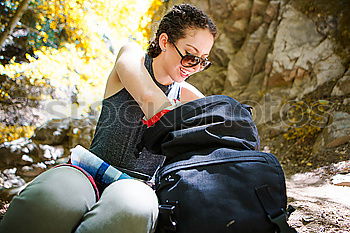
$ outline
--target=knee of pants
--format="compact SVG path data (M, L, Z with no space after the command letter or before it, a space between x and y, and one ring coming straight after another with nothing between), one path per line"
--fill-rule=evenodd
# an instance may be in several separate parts
M60 212L69 214L69 213L80 215L85 213L95 202L95 194L92 186L89 181L82 172L70 167L59 167L48 170L37 177L13 200L13 206L18 202L25 207L25 206L32 211L41 212L41 215ZM36 207L33 210L32 207Z
M35 179L19 194L24 196L29 195L31 196L40 202L56 204L61 206L68 205L72 208L71 204L79 205L80 203L84 204L90 204L91 207L95 202L95 193L93 188L86 176L80 171L74 168L70 167L60 167L51 169L40 175Z
M138 224L144 220L145 223L150 222L155 223L158 215L158 200L156 195L154 191L150 187L143 183L139 181L130 179L126 179L115 182L105 189L102 195L101 199L105 200L108 199L107 203L114 207L113 210L115 218L118 218L118 222L125 218L128 222L132 224L132 222L138 223Z
M17 232L22 232L19 228L17 223L21 222L23 226L27 227L28 232L53 232L54 228L58 228L56 232L70 232L95 202L95 194L92 186L84 174L74 168L68 167L59 167L48 170L37 177L23 190L12 201L7 212L4 217L3 222L4 227L10 229L15 228Z

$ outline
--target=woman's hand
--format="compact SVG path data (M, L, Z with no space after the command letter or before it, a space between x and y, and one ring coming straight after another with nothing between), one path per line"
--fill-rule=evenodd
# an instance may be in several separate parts
M139 45L133 42L123 46L120 50L116 61L113 69L109 77L111 85L114 78L116 80L118 79L139 105L145 116L147 120L163 109L168 106L171 105L167 97L164 93L155 83L152 79L144 65L144 52Z

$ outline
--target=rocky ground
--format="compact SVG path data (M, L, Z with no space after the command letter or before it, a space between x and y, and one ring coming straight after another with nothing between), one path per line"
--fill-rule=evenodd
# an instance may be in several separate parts
M287 190L290 204L297 209L290 217L289 222L299 232L308 232L312 233L329 232L350 232L350 187L348 186L335 185L336 180L334 179L335 175L343 174L348 174L350 171L350 160L348 160L313 170L309 172L295 174L287 178ZM347 185L350 185L349 180Z
M333 134L318 131L310 133L306 131L297 138L291 138L283 136L294 128L288 127L275 127L275 124L270 123L259 129L262 142L262 150L275 154L281 163L286 174L289 203L297 209L291 216L289 222L299 232L350 232L350 187L334 185L332 178L336 175L350 174L350 143L346 142L348 133L350 129L350 118L336 117L350 114L350 105L340 98L339 100L332 98L333 115L331 123L325 129L332 129ZM59 163L67 161L68 150L79 143L87 147L92 138L94 126L96 122L96 118L78 119L65 118L52 120L37 128L32 138L21 138L15 141L0 144L0 216L5 212L9 202L24 184L51 167ZM321 138L324 143L317 143Z
M93 135L96 122L95 118L74 119L68 118L62 119L52 119L36 129L34 134L30 139L22 137L16 140L0 144L0 200L5 201L9 201L19 188L41 173L58 164L69 161L67 157L70 153L70 149L79 144L85 147L89 146Z
M310 171L287 175L286 179L288 199L289 203L297 210L289 217L289 223L299 232L308 232L312 233L329 232L350 232L350 181L349 177L350 171L350 159L319 168ZM3 199L0 203L0 216L5 212L9 202ZM19 189L13 187L11 194L12 195ZM343 182L339 185L335 184L340 182ZM348 179L344 182L344 177Z

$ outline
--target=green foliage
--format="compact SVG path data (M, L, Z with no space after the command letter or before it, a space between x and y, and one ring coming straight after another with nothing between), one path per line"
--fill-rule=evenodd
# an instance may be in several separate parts
M33 52L27 51L25 56L26 62L18 63L15 56L8 63L0 66L1 85L0 90L0 102L9 101L19 95L15 83L29 86L46 88L56 88L74 86L78 89L78 102L68 108L78 108L79 114L87 114L91 107L103 98L103 94L107 79L115 60L116 52L121 45L132 38L145 47L148 39L144 28L151 23L152 15L157 7L162 3L158 0L129 0L125 1L105 0L32 0L20 23L15 30L21 29L29 31L23 40L28 48L33 48ZM0 7L1 12L8 12L8 14L1 14L0 21L5 23L9 21L10 17L15 11L20 1L6 0ZM8 126L2 125L2 135L7 135L5 140L13 140L24 135L19 133L15 126ZM52 98L49 93L42 93L34 97L27 94L26 98L39 100Z
M144 47L145 48L147 44L145 40L150 40L151 38L152 29L151 27L153 22L152 19L153 16L158 10L163 3L163 1L161 0L153 0L152 3L148 9L148 10L145 15L144 15L141 17L139 26L138 30L141 32L144 39L143 43L142 44ZM154 21L158 21L162 20L158 17L154 19Z
M19 4L19 1L11 0L7 0L5 1L1 1L0 4L0 33L2 33L7 25L9 21L9 20L13 15Z

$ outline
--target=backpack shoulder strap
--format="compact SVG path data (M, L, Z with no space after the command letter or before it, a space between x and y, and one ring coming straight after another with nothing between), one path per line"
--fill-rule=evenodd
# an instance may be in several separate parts
M256 189L256 193L261 204L271 222L275 224L278 228L277 232L282 233L297 233L297 231L293 228L288 225L287 221L288 217L288 213L282 208L278 208L278 204L273 198L269 190L269 186L268 185L264 185L257 188Z

